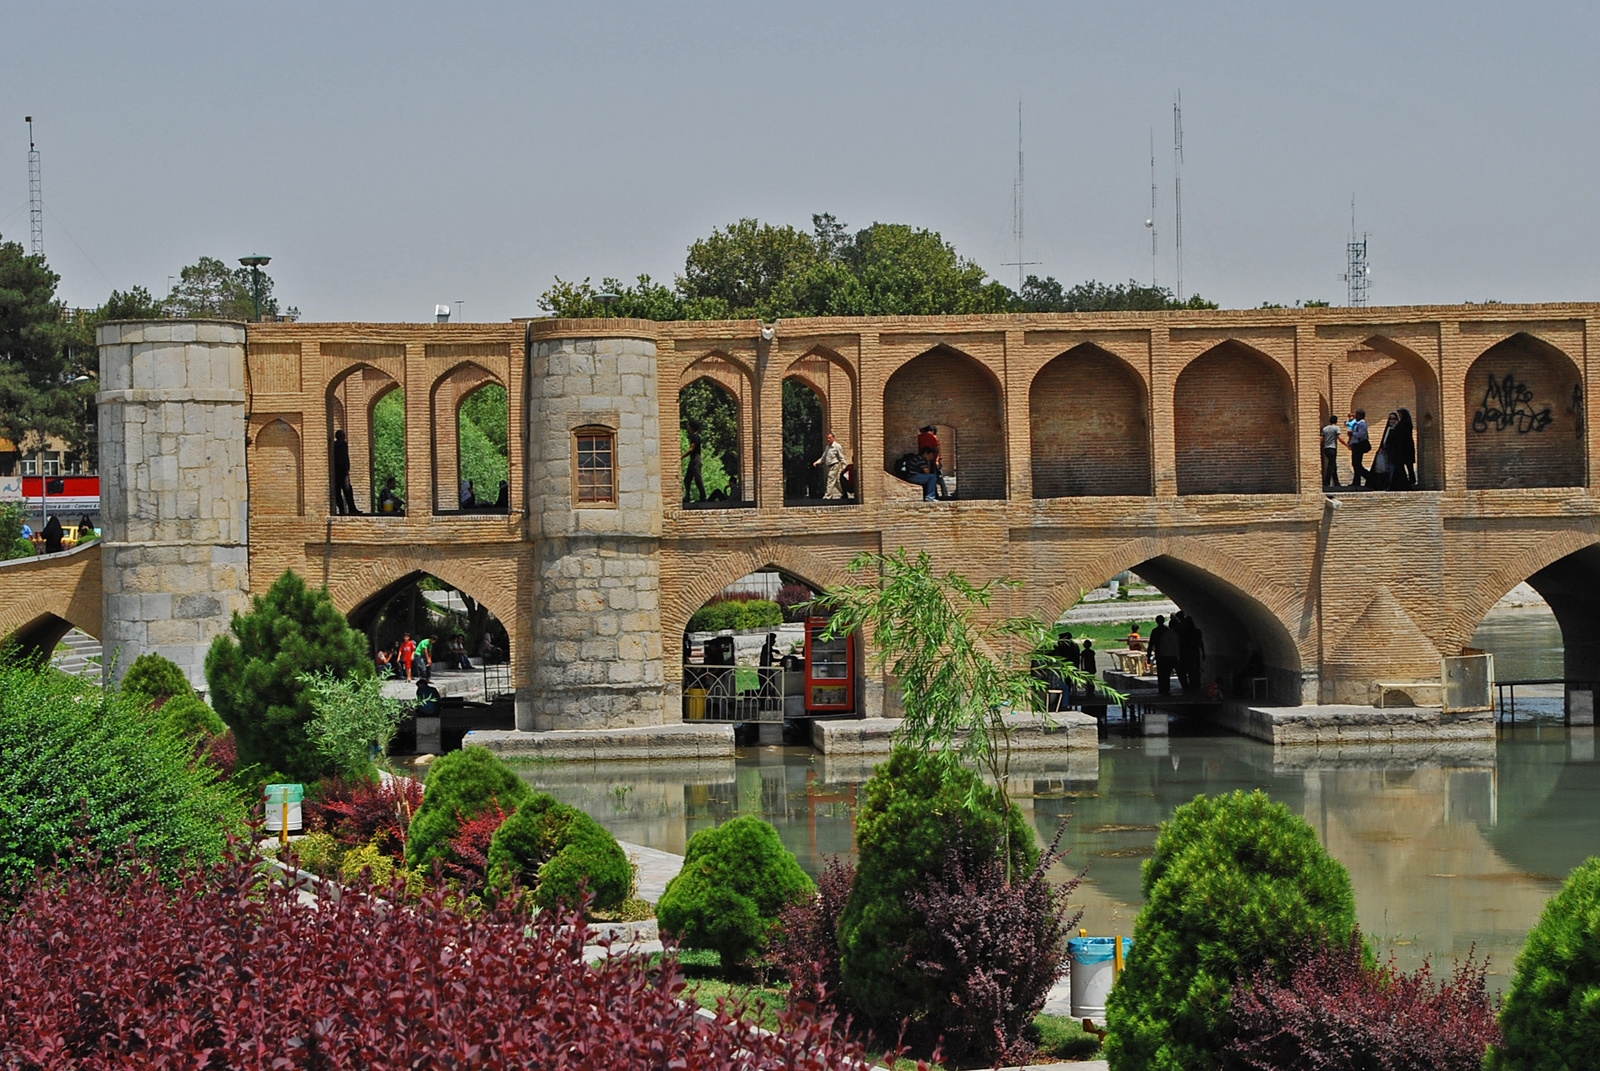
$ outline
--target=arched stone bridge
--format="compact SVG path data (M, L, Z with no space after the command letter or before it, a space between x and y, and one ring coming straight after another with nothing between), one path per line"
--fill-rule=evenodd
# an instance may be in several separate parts
M249 590L261 592L287 567L327 586L341 608L355 613L421 572L434 575L481 602L508 626L522 727L598 727L676 719L681 635L691 613L730 581L769 564L819 587L839 582L857 553L907 547L981 579L1007 574L1026 584L1000 611L1058 613L1107 578L1132 567L1190 608L1207 632L1211 673L1224 677L1259 652L1279 702L1367 701L1373 682L1438 680L1440 655L1458 653L1497 598L1526 579L1548 599L1564 630L1568 677L1600 680L1600 504L1590 487L1600 461L1585 415L1589 343L1600 323L1600 304L780 320L768 340L757 322L526 321L479 325L270 324L249 326L240 430L248 429ZM1364 407L1378 441L1386 413L1405 406L1417 420L1419 491L1323 495L1318 436L1327 419ZM722 458L738 485L729 502L684 504L680 462L679 392L700 380L725 393L737 414L737 446ZM491 383L507 392L510 502L504 514L458 511L458 408ZM784 466L784 382L811 393L857 468L858 500L837 506L806 498ZM347 431L357 503L373 503L374 413L391 391L404 397L406 516L332 517L331 434ZM925 423L939 424L959 501L931 504L885 471ZM184 347L182 325L123 325L147 346ZM61 561L49 586L87 585L87 566ZM0 628L16 629L27 611L7 597ZM882 701L876 682L860 681L864 709ZM594 444L607 444L605 472L595 469Z

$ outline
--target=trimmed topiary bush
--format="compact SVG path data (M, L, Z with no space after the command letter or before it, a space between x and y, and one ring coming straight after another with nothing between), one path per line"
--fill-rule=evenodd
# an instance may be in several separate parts
M1548 902L1517 960L1513 979L1499 1018L1505 1041L1491 1050L1486 1066L1493 1071L1559 1071L1592 1066L1600 1056L1600 857L1591 858L1572 871L1560 891Z
M176 695L160 706L159 715L168 727L179 735L192 738L197 735L208 737L219 736L228 731L221 719L198 695L191 691L186 694Z
M1261 791L1197 798L1175 810L1158 835L1154 857L1144 864L1142 883L1146 904L1136 921L1132 953L1107 1003L1107 1058L1113 1071L1145 1071L1148 1067L1179 1071L1213 1071L1233 1036L1232 993L1235 985L1269 967L1271 976L1284 983L1308 948L1349 941L1355 925L1354 899L1347 871L1324 850L1311 826Z
M514 881L530 891L539 907L577 909L585 886L592 897L590 908L611 909L624 902L633 890L633 867L613 835L585 813L542 792L525 799L495 833L489 847L488 866L495 883L503 888Z
M531 795L531 789L516 773L488 749L480 746L472 746L445 755L432 764L426 777L424 797L412 816L405 847L407 866L427 872L436 859L443 860L447 857L450 842L457 834L463 821L476 815L494 802L503 810L516 807Z
M918 965L930 952L925 920L910 899L942 874L950 847L963 844L971 867L1002 856L1002 831L1008 831L1011 873L1023 877L1037 865L1040 853L1033 833L1016 809L1003 819L998 794L971 771L940 755L898 748L865 785L856 830L858 860L855 884L838 924L844 997L854 1009L887 1030L897 1029L902 1019L925 1020L935 1002L946 998L946 991Z
M176 663L154 652L148 652L135 659L122 679L121 688L125 692L138 694L144 698L152 708L159 709L170 700L179 697L193 695L194 691L185 673Z
M683 870L669 882L656 908L661 930L678 938L684 947L718 951L723 969L738 967L763 950L784 909L812 894L816 888L769 823L750 815L696 833L688 842Z
M175 868L186 857L199 862L221 858L227 832L242 831L243 807L232 792L218 784L214 766L193 761L193 742L164 728L153 731L143 698L103 690L57 672L0 665L0 896L15 879L25 880L82 839L101 851L115 852L136 837L142 852L156 859L164 868Z

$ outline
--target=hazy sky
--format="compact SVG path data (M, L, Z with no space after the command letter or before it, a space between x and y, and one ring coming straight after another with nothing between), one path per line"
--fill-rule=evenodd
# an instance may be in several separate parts
M46 251L71 305L98 305L113 287L167 290L167 278L202 255L270 254L280 298L312 320L425 320L436 303L462 300L467 321L532 315L552 277L675 275L689 242L742 215L809 226L811 212L830 211L854 228L876 220L932 227L997 277L1015 285L1012 204L1018 98L1026 120L1027 258L1063 281L1149 279L1149 138L1154 129L1159 181L1159 282L1172 286L1172 100L1183 93L1185 288L1234 307L1321 297L1341 304L1351 194L1371 243L1372 304L1599 299L1600 5L1573 3L1232 4L1122 3L559 3L0 3L0 236L28 242L25 114L32 114L43 159Z

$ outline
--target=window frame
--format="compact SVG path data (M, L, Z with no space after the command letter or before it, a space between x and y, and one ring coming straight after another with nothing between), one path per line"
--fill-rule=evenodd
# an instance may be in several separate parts
M614 509L618 507L617 469L617 434L615 429L605 425L585 425L572 429L572 498L574 509ZM609 478L608 497L585 499L582 477L585 470L582 465L583 440L603 438L608 442L609 465L608 470Z

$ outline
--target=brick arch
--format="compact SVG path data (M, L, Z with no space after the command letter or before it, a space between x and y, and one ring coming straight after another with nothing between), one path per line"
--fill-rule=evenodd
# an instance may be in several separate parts
M0 642L16 637L27 646L41 645L47 653L69 629L75 627L98 639L103 633L103 607L100 541L56 555L19 559L0 563Z
M1296 488L1296 446L1293 387L1288 375L1276 358L1231 338L1210 348L1187 363L1177 377L1173 397L1178 491L1179 495L1293 493Z
M799 578L820 590L850 582L852 576L844 565L801 546L774 539L766 539L747 548L731 551L707 563L696 563L693 568L684 571L685 581L681 586L673 587L664 582L662 593L662 632L665 637L680 637L693 613L729 584L764 567L774 567Z
M1468 642L1491 608L1512 588L1566 558L1600 544L1600 527L1589 521L1582 530L1547 533L1530 545L1503 557L1491 547L1474 556L1474 560L1499 562L1498 566L1481 578L1451 592L1451 601L1454 609L1448 618L1441 648L1447 653L1455 652ZM1464 575L1459 570L1456 579L1458 584Z
M459 508L460 460L459 427L459 412L461 404L472 394L492 384L507 389L507 385L500 376L476 361L465 359L435 377L429 388L429 415L433 452L435 512L454 512ZM508 408L511 400L507 390Z
M302 447L299 432L287 421L280 417L271 420L256 432L252 445L255 466L251 490L253 512L267 516L300 516L304 514Z
M1150 424L1148 394L1143 377L1125 359L1087 341L1057 356L1040 369L1029 387L1029 405L1033 498L1103 495L1148 495L1152 493Z
M947 457L946 472L956 477L956 493L963 499L1004 499L1007 494L1004 389L992 370L974 357L947 345L939 345L902 364L886 381L883 396L884 469L889 472L898 458L915 450L918 428L931 424L952 429L957 441L945 444ZM953 469L948 460L959 455L959 466Z
M1410 411L1414 423L1419 489L1439 489L1443 481L1442 411L1438 377L1429 362L1407 346L1381 335L1375 335L1362 342L1365 347L1391 358L1393 363L1369 375L1355 390L1352 397L1352 408L1366 409L1371 429L1373 450L1379 446L1387 413L1403 407Z
M373 485L374 441L373 426L375 406L392 391L403 388L398 365L392 371L384 365L396 362L386 361L380 363L358 360L345 363L329 380L324 393L327 425L325 431L330 443L335 430L345 430L352 463L350 475L356 501L373 509L377 489ZM330 452L329 505L334 506ZM353 418L352 411L359 411L359 419Z
M1517 332L1487 348L1471 365L1464 379L1467 487L1473 489L1582 486L1585 481L1585 424L1582 373L1569 355L1551 343L1528 332Z

